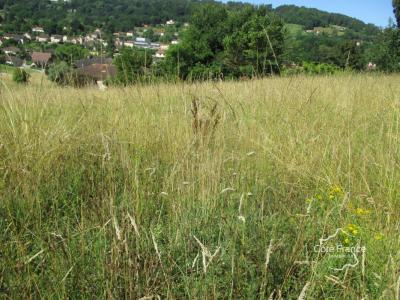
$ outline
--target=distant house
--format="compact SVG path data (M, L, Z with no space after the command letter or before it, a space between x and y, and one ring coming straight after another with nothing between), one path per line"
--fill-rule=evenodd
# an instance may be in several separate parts
M24 44L25 38L23 35L14 34L10 34L6 33L4 36L4 39L8 40L12 40L17 42L18 43Z
M166 23L166 25L174 25L177 23L175 21L171 19L172 20L168 20Z
M96 39L91 35L87 35L84 37L84 41L87 42L92 42Z
M49 35L47 34L41 34L36 37L36 41L40 42L41 43L45 43L49 41Z
M33 52L31 56L32 60L32 63L37 67L45 68L46 67L51 63L52 59L52 55L51 53L41 52Z
M132 38L134 36L134 32L128 32L127 31L126 36Z
M150 48L153 49L157 50L160 49L160 43L150 43Z
M150 43L150 39L142 37L138 37L134 40L137 42L141 43L145 43L149 44Z
M32 32L35 33L44 33L44 31L43 27L36 26L32 28Z
M135 41L131 40L127 40L129 41L126 41L122 44L126 47L128 47L133 48L135 45Z
M6 54L6 64L16 67L21 67L23 64L23 60L16 56L14 56Z
M173 45L175 45L179 44L179 41L178 40L174 40L170 43Z
M32 35L29 33L24 33L24 37L29 40L32 40Z
M341 26L335 25L331 25L331 27L339 31L344 31L348 28Z
M62 39L63 43L72 43L72 40L66 35L64 35Z
M77 74L87 77L96 82L101 82L105 80L116 76L117 72L117 68L113 65L109 64L93 64L79 68L76 70Z
M164 59L166 57L165 52L167 51L160 49L155 53L156 54L152 57L156 59L156 60L159 59Z
M11 55L15 55L20 52L20 49L14 46L9 46L11 47L6 47L2 49L5 54Z
M83 44L83 38L81 37L76 37L71 39L71 43L76 45L77 44Z
M141 48L150 49L151 47L151 43L150 39L141 37L137 37L134 42L134 46L139 47L137 48Z
M56 44L61 43L63 40L63 36L59 35L51 35L50 40L51 43Z

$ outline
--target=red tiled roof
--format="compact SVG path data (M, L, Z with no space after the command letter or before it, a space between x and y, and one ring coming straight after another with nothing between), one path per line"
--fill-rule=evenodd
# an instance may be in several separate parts
M77 69L77 73L83 75L90 77L96 80L104 80L108 78L113 77L115 76L117 72L117 68L113 65L109 64L94 64L80 68Z
M37 52L33 52L31 56L34 63L42 63L47 64L50 60L52 56L52 54L51 53Z

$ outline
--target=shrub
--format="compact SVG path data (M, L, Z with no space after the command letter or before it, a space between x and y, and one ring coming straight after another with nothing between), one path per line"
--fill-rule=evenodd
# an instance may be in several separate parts
M60 85L64 86L68 86L68 85L76 87L81 87L93 82L94 81L84 75L78 73L71 67L65 62L61 62L51 66L48 71L48 79Z
M30 76L25 70L17 68L13 72L13 81L20 84L27 84L29 81Z
M339 71L340 70L339 67L338 67L334 65L322 63L321 64L313 63L303 63L303 69L302 69L304 73L314 75L320 75L333 74Z
M67 85L68 83L68 74L72 73L72 68L65 62L61 62L51 66L48 70L48 76L49 80L54 82L60 85Z

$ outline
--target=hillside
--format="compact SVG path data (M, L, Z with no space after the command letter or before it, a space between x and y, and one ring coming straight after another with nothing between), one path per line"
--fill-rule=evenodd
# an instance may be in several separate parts
M64 27L70 28L74 32L79 32L91 30L96 27L100 27L109 32L129 30L136 26L144 24L157 24L162 23L169 19L174 19L180 21L188 21L193 6L211 1L191 0L76 0L64 1L36 0L0 0L0 9L4 9L5 14L3 28L5 30L22 32L27 31L34 25L44 26L48 33L61 33ZM283 18L285 22L302 25L306 29L312 29L316 27L325 27L331 25L343 26L355 32L371 35L376 34L379 30L375 25L367 24L354 18L339 14L325 12L320 10L290 5L284 5L272 10L272 6L268 6L270 10L275 12ZM215 2L236 10L248 5L240 2L229 2L225 4Z
M312 8L300 7L292 5L284 5L276 8L275 12L283 18L286 23L298 24L303 26L307 31L316 27L327 27L330 25L335 25L345 27L356 32L364 33L373 35L379 33L379 28L372 24L367 24L358 19L347 16L342 14L332 13L327 12Z

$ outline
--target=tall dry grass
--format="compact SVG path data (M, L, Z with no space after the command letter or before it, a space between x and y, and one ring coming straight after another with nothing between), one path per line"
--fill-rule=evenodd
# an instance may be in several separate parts
M138 86L106 90L58 88L34 77L34 84L21 88L5 80L0 84L0 297L6 299L45 298L212 299L216 298L271 299L398 299L400 280L399 202L400 184L400 96L399 76L367 75L345 75L334 77L296 77L237 82ZM365 247L365 251L351 253L337 251L336 246ZM324 252L318 247L333 247L336 251Z

